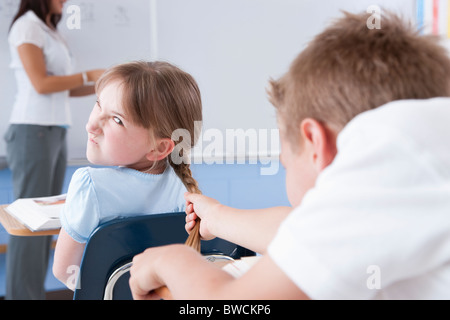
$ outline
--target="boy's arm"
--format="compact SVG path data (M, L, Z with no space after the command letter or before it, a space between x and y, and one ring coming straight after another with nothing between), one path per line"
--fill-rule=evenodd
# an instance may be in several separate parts
M268 245L275 235L281 222L285 219L292 209L291 207L275 207L271 208L246 210L233 208L222 205L215 200L207 197L203 195L187 193L185 197L188 203L187 209L186 228L189 232L194 224L193 222L197 216L202 219L200 232L203 237L211 239L211 235L224 239L259 253L264 253Z
M66 231L62 228L59 234L55 250L53 268L53 273L56 278L67 286L69 289L74 290L77 283L80 265L85 247L85 244L79 243L69 236Z
M152 248L137 256L133 260L133 265L130 271L130 286L134 299L159 298L151 291L162 286L166 285L174 299L297 299L309 299L283 272L268 255L263 256L251 269L240 278L235 279L189 247L182 245L171 245L162 247Z

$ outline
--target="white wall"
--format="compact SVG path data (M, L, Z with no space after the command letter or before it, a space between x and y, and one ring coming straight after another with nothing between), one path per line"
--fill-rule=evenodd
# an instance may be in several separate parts
M64 18L59 27L67 39L76 61L76 70L109 66L132 59L159 59L171 62L192 73L199 83L204 103L204 129L214 128L224 133L226 129L267 129L276 128L274 109L266 99L265 88L270 77L277 78L286 71L291 61L313 37L330 23L332 18L340 17L340 9L355 12L365 11L369 5L377 4L401 13L409 19L415 18L415 0L409 0L250 0L69 0L66 5L75 4L81 7L81 30L68 30ZM8 68L9 56L7 41L7 29L18 4L18 0L1 0L0 7L0 135L5 131L14 97L15 88L13 76ZM86 138L84 127L90 111L95 101L95 97L71 99L74 123L69 132L69 158L83 158ZM0 139L0 156L5 153L4 141Z

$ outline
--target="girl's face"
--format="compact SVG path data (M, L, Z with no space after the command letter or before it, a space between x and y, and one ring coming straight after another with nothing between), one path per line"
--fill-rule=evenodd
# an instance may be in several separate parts
M98 100L93 109L86 127L88 133L87 152L87 158L92 164L111 166L124 166L138 170L143 171L151 166L152 162L148 160L147 155L154 146L148 129L133 124L121 104L122 98L122 89L119 81L114 81L105 86L98 96Z

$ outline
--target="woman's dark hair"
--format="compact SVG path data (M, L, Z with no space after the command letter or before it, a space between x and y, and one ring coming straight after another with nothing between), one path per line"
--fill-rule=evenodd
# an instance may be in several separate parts
M31 10L46 24L46 18L50 11L50 0L21 0L20 4L19 9L12 22L10 28L11 28L15 21L18 19L28 11ZM50 21L51 25L56 29L59 22L62 16L58 14L52 14Z

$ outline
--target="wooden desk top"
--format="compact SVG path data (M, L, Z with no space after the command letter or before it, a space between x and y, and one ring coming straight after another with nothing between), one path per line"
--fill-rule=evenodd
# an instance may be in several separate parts
M17 236L35 236L54 235L59 234L60 229L57 229L42 231L33 232L21 223L8 213L5 209L8 205L0 205L0 222L9 234Z

